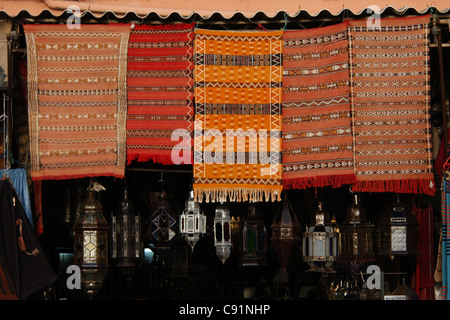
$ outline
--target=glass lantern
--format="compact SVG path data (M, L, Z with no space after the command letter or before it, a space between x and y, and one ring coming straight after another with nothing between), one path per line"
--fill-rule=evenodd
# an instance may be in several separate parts
M147 221L149 228L147 236L151 241L162 258L162 264L165 265L165 260L176 237L177 228L176 227L177 222L175 214L172 211L167 199L165 191L162 191L158 198L159 201L156 206L156 209Z
M322 201L318 201L318 208L313 212L312 226L307 226L303 236L303 259L311 268L307 271L329 272L329 273L336 272L331 268L338 258L339 252L339 234L336 228L331 228L331 222L329 213L323 209L323 205Z
M139 259L142 255L143 246L142 246L140 230L141 220L139 215L134 215L132 205L128 197L128 191L126 187L124 187L124 197L120 203L117 216L112 215L111 220L112 251L111 255L113 259L118 259L119 261L116 267L135 267L134 260Z
M282 267L286 271L293 256L298 247L300 240L300 224L289 202L285 193L281 207L274 219L274 220L271 226L272 230L272 235L271 240Z
M361 205L358 193L353 193L353 202L347 207L346 214L346 219L343 225L340 226L340 235L341 241L340 245L339 262L342 263L361 263L372 262L375 260L375 256L373 248L373 241L374 225L369 224L366 219L366 209Z
M86 295L92 300L103 285L103 281L109 269L108 260L108 236L109 226L102 212L103 211L101 203L95 197L93 192L105 189L97 183L90 183L87 199L81 204L79 215L73 225L74 237L74 264L79 266L81 271L81 284Z
M194 201L194 192L192 189L189 194L189 198L185 201L185 208L180 216L179 220L179 224L180 232L186 240L193 251L195 246L198 241L206 232L206 217L201 210L199 203Z
M240 264L242 266L263 266L267 265L266 259L267 241L267 231L263 220L261 220L255 206L251 204L248 208L247 218L245 218L242 232L243 236L243 253Z
M220 259L223 264L227 260L231 253L232 242L231 241L231 222L230 211L228 207L221 202L216 208L215 212L214 225L214 243L217 257Z
M378 224L378 237L379 255L399 256L414 255L418 255L418 223L417 219L407 207L405 204L400 201L400 195L396 194L396 203L391 204L385 214L381 218Z

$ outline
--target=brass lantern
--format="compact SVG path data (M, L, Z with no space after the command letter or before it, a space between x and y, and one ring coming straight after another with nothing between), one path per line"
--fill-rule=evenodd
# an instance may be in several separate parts
M286 271L293 256L298 247L300 240L300 224L287 198L287 194L285 193L281 207L274 219L274 220L271 226L272 230L272 235L271 240L280 262L284 270Z
M303 259L310 267L309 271L330 272L336 272L331 268L339 256L339 234L336 228L332 228L329 213L323 209L323 205L322 201L318 201L318 208L314 211L312 221L312 226L307 226L303 236Z
M399 256L414 255L418 255L418 224L417 217L415 217L405 204L400 201L400 195L396 194L396 202L390 205L384 215L380 219L378 226L378 237L379 255Z
M116 267L131 267L135 265L134 260L139 259L142 255L142 247L140 225L141 223L140 216L134 214L131 202L128 198L128 190L125 185L123 198L120 203L118 213L116 216L112 215L111 220L111 225L112 247L111 258L120 260Z
M340 226L340 236L341 240L339 262L344 263L360 263L371 262L375 260L375 256L373 248L373 241L374 225L369 224L366 219L366 209L361 205L358 193L353 193L353 202L347 207L346 214L346 219L343 225Z
M180 232L184 237L193 251L196 244L202 235L206 234L206 217L201 210L199 203L194 201L194 192L192 189L189 194L189 198L185 201L185 208L180 216L179 220L179 224Z
M102 212L102 204L95 198L94 193L105 189L99 183L91 181L88 191L87 199L81 204L79 215L75 221L73 228L74 234L74 263L80 267L81 273L81 283L84 290L89 299L93 299L102 286L104 278L108 272L109 267L108 262L108 236L109 226Z
M215 213L214 224L214 243L217 257L220 259L223 264L227 260L231 253L232 242L231 241L231 223L230 210L225 204L221 203L216 207Z
M266 259L267 241L267 231L263 220L261 220L258 213L257 213L255 205L250 205L248 208L248 213L246 219L245 217L242 233L243 244L242 245L243 253L240 264L245 267L248 266L263 266L267 265Z

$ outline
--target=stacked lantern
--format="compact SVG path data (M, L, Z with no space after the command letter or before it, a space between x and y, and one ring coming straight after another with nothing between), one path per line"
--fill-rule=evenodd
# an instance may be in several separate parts
M216 207L215 213L214 224L214 244L217 256L221 261L224 264L226 260L227 260L231 253L232 242L231 241L231 223L230 210L225 204L221 203Z
M89 299L93 299L102 286L104 278L108 272L109 267L108 262L108 234L109 226L102 212L102 206L98 200L94 197L94 191L105 190L102 186L97 183L90 183L87 199L81 204L79 215L76 220L73 227L74 235L74 263L80 267L81 271L81 283L84 290Z
M313 225L309 227L307 226L303 236L303 259L310 267L309 271L330 272L335 272L331 268L337 259L339 254L339 234L336 227L332 228L329 212L323 209L323 205L320 200L318 203L318 208L314 211L312 221Z
M243 266L262 266L267 265L265 254L267 249L267 231L265 227L264 222L259 216L254 205L250 205L248 208L248 214L244 221L242 232L242 249L243 253L240 264Z
M300 240L300 224L297 219L289 202L285 193L281 209L275 217L271 227L272 229L272 235L271 239L278 257L283 268L286 271L293 256L298 247Z
M346 219L343 225L340 226L340 237L341 237L339 262L344 263L360 263L371 262L375 260L375 255L373 249L373 241L374 225L369 224L366 219L366 210L360 203L359 195L357 193L353 193L353 202L347 207L346 214Z
M206 217L201 210L199 203L194 201L194 193L192 189L189 194L189 198L185 201L185 208L180 216L179 223L180 232L184 237L193 251L196 244L202 235L206 234Z
M416 255L418 252L418 220L400 199L400 195L397 193L396 202L390 205L384 215L380 219L378 226L378 245L379 255L399 256L412 255Z
M118 267L131 267L135 265L134 260L139 259L142 255L143 245L142 247L140 228L141 221L139 215L134 215L132 205L128 197L128 191L126 187L124 187L124 197L120 203L117 216L112 216L111 219L112 253L111 254L113 259L119 259Z

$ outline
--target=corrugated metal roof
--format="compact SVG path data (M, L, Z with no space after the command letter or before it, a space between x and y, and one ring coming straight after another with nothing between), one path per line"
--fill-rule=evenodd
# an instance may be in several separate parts
M208 0L89 0L75 1L71 0L0 0L0 9L10 17L14 17L24 12L32 16L38 16L47 11L57 17L63 15L70 6L75 6L80 9L81 14L88 12L98 18L109 12L120 18L129 13L133 13L142 18L154 13L160 17L165 18L176 12L183 18L189 18L196 14L205 19L211 18L213 14L218 14L227 19L239 14L251 18L261 12L271 19L281 12L285 13L290 17L295 17L301 12L306 12L311 16L316 16L326 11L335 16L340 15L345 9L356 15L365 13L367 8L375 6L382 12L389 8L401 13L409 9L414 9L419 13L426 13L432 5L439 13L446 13L450 11L450 0L435 0L431 1L419 0L390 0L389 2L380 0L304 0L300 1L286 0L220 0L216 1Z

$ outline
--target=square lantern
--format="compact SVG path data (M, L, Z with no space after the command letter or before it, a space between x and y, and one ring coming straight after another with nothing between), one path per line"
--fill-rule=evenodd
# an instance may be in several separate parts
M293 256L298 247L300 240L300 224L287 198L287 194L285 193L281 207L274 219L274 220L271 226L272 230L272 235L271 240L282 267L286 271Z
M332 268L333 265L337 260L339 253L339 234L336 226L332 227L329 213L323 209L323 204L320 200L318 203L318 208L314 211L312 221L313 225L309 227L307 226L303 236L303 259L311 268L307 271L330 272L335 272Z
M373 248L373 241L374 225L369 224L366 219L366 209L361 205L358 193L353 193L353 202L347 207L346 214L346 219L343 225L340 226L340 235L341 243L340 241L339 263L362 263L375 261L375 256Z
M177 232L177 220L175 215L172 211L170 206L167 200L167 196L164 189L158 197L159 201L156 206L156 209L147 221L149 228L147 232L147 236L152 244L154 245L156 250L161 257L163 266L165 266L167 257L172 245L176 238Z
M227 260L231 253L232 242L231 241L231 222L230 211L228 207L221 202L216 208L215 212L214 225L214 243L216 254L223 264Z
M189 194L189 198L185 201L185 208L180 216L179 220L179 224L180 232L186 240L193 251L195 246L198 241L206 232L206 217L201 210L199 203L194 201L194 192L192 189Z
M418 255L418 223L417 219L407 207L405 204L400 201L400 195L396 194L396 202L390 205L384 215L380 219L378 226L378 245L379 255L399 256L414 255Z
M244 221L242 232L242 256L240 264L245 267L248 266L263 266L267 265L266 259L267 241L267 231L263 220L261 220L254 204L248 207L248 213Z
M124 189L124 197L120 203L118 213L116 216L112 215L111 220L111 225L112 247L111 258L120 260L116 267L131 267L135 266L134 261L142 257L143 246L141 240L141 221L139 215L134 215L132 205L128 197L128 191L126 187Z
M88 194L87 198L80 207L79 215L75 222L73 227L74 235L74 264L79 266L81 271L81 284L85 293L89 299L93 299L102 286L105 277L108 272L109 267L108 262L108 236L109 226L102 212L102 206L98 200L94 197L94 191L105 190L102 186L97 183L91 183L88 189Z

